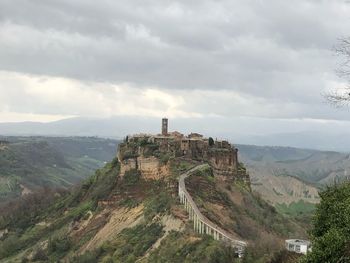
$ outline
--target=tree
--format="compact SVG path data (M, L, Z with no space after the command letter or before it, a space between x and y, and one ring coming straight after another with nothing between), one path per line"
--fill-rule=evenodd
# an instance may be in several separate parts
M211 137L209 137L209 146L213 146L214 144L214 139Z
M334 49L336 54L341 60L338 68L336 71L339 77L343 78L350 84L350 37L348 38L344 38L340 39L337 45ZM333 105L339 107L347 105L350 103L350 85L335 89L329 92L326 96L327 100Z
M305 263L332 262L337 263L350 262L350 182L345 182L341 184L329 187L324 191L320 193L321 202L317 207L311 234L312 242L312 252L307 255L303 262Z

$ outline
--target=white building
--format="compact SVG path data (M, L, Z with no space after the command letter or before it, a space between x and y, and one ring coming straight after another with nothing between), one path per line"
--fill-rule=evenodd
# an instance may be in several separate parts
M311 242L306 240L292 239L290 239L285 241L286 248L289 252L290 251L303 254L307 254L308 251L311 251Z

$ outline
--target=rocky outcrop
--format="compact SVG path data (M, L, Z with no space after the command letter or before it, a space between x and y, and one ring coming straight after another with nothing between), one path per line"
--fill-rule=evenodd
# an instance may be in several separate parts
M123 177L125 174L125 172L135 169L139 170L141 174L142 178L146 179L147 180L152 180L152 179L156 180L164 178L170 176L170 167L168 164L164 164L157 158L153 156L149 157L145 158L147 157L139 156L141 157L132 158L125 160L121 161L121 170L120 175Z
M121 165L120 170L120 176L123 177L127 171L128 171L132 170L137 169L137 159L135 158L131 158L129 159L123 160L119 160Z
M152 156L147 158L142 157L138 157L137 159L137 163L138 169L141 173L142 177L145 179L155 179L157 180L166 177L170 176L170 168L168 164L162 164L158 158Z

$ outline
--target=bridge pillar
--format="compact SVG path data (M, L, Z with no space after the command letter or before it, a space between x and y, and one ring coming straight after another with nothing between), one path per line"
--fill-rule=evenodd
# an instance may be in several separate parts
M193 224L194 230L196 233L196 229L197 227L196 228L197 219L195 215L194 217Z

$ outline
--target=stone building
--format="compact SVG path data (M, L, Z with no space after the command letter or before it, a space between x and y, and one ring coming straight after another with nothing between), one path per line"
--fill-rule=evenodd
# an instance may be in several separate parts
M243 181L250 185L250 180L245 168L241 167L238 161L238 150L227 141L220 141L216 140L213 145L209 145L209 139L198 133L190 133L187 137L178 131L170 132L168 130L168 119L162 118L161 133L156 135L148 134L139 134L128 136L128 140L127 144L121 144L119 149L118 158L121 160L125 159L121 156L123 152L131 151L132 146L134 147L131 153L127 153L131 156L143 156L168 155L172 157L180 157L203 162L208 162L212 168L215 176L220 177L225 180L235 179ZM139 162L136 160L135 165Z

